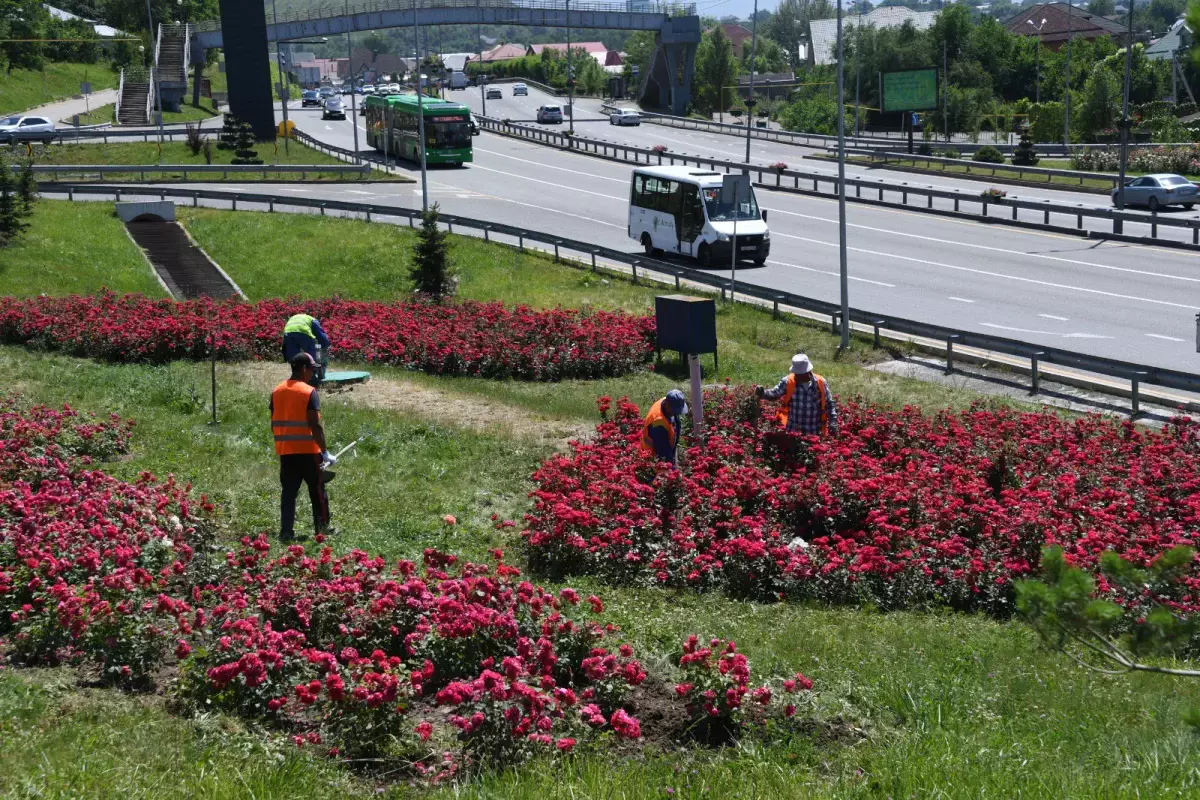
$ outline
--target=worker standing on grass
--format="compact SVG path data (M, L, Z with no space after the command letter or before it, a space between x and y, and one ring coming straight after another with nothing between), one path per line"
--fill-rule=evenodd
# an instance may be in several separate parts
M284 360L290 364L295 356L303 352L311 356L316 366L312 385L319 385L323 379L330 346L330 340L318 321L310 315L301 313L291 316L286 322L283 333L282 350Z
M276 452L280 458L281 508L280 538L284 543L297 540L294 529L297 496L302 482L307 485L313 513L315 533L327 533L330 514L325 484L334 477L326 468L337 462L327 451L317 391L310 383L317 365L311 355L302 351L291 359L291 377L274 388L270 399L271 422Z
M792 360L791 372L770 390L756 385L756 394L761 398L780 401L776 418L780 426L791 432L824 436L837 431L838 423L836 408L826 380L821 376L814 373L812 363L805 354L796 354Z
M679 389L669 391L666 396L653 404L645 419L641 443L642 450L648 455L654 455L659 460L675 463L677 446L681 428L681 416L689 413L685 397Z

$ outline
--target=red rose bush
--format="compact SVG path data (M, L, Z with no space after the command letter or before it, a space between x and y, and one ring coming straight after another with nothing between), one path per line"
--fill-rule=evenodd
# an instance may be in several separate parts
M253 303L204 299L182 302L106 293L94 296L0 298L0 341L118 362L160 362L207 359L214 337L218 358L225 360L280 360L283 324L291 314L303 312L316 316L332 340L331 354L334 359L400 367L437 374L543 381L623 375L645 366L654 350L654 318L607 311L549 310L467 301L439 305L420 301L270 300Z
M95 459L109 458L127 449L131 427L119 420L83 418L70 409L20 408L9 400L0 405L0 658L19 665L78 664L114 686L147 687L175 666L178 676L169 688L182 703L259 719L303 747L348 760L395 761L432 783L452 779L462 768L499 767L533 756L567 754L580 743L644 739L639 705L654 698L686 708L690 725L704 718L703 700L669 694L667 688L698 668L681 660L678 673L648 678L647 669L605 614L603 600L566 588L553 592L530 582L496 550L490 564L463 563L456 556L427 550L421 562L391 561L357 550L338 555L320 541L311 552L297 544L272 554L266 535L245 536L233 550L219 546L210 503L187 488L145 474L131 484L92 469ZM772 735L791 713L782 705L736 721L736 735ZM751 689L749 666L742 658L736 670L737 691L758 697L769 685ZM687 732L676 726L655 733L678 737Z
M574 444L572 454L552 457L535 474L534 506L523 534L534 567L548 575L595 574L613 582L721 591L737 597L867 603L890 609L940 605L1005 614L1011 610L1012 581L1036 573L1044 545L1062 545L1072 563L1092 569L1108 549L1143 565L1176 545L1194 545L1200 533L1200 446L1195 423L1180 417L1159 432L1091 417L1069 420L1050 414L983 408L924 416L918 409L887 410L856 402L842 404L839 434L824 440L781 432L748 388L715 391L706 397L704 434L685 438L678 469L655 463L640 452L641 413L630 402L619 401L613 420L606 419L611 399L601 398L603 421L594 440ZM1200 570L1194 569L1163 601L1187 613L1200 607ZM1150 598L1126 594L1100 577L1100 590L1130 605L1149 604Z

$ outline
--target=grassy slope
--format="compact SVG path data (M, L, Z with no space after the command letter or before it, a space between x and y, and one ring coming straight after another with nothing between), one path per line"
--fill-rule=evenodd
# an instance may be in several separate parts
M16 113L41 105L70 98L79 94L81 82L88 81L92 83L93 91L116 88L119 78L106 64L81 64L52 62L47 63L44 72L19 69L12 71L0 70L0 114Z
M164 110L163 117L166 125L207 120L216 115L216 111L207 106L193 106L187 103L183 103L179 112ZM80 125L92 125L114 122L115 104L109 104L93 109L89 115L80 115ZM59 123L69 126L73 124L73 119L65 119ZM207 102L207 98L202 98L202 103Z
M864 727L869 739L855 746L800 741L775 749L683 754L626 761L586 753L560 767L538 764L469 784L456 797L663 797L671 787L678 797L831 797L908 796L1147 797L1194 793L1200 744L1179 720L1183 710L1200 702L1198 685L1152 676L1109 678L1083 673L1065 659L1043 652L1023 625L954 614L875 614L868 611L745 604L716 598L608 588L584 583L601 594L630 637L660 657L669 654L684 632L695 630L736 639L764 673L801 669L817 681L824 713L840 714ZM324 765L289 756L272 772L247 737L210 735L213 730L242 726L216 718L199 724L172 719L134 699L80 691L51 673L18 673L0 678L0 737L18 744L7 749L0 794L158 796L164 787L192 786L197 797L238 797L233 764L258 797L328 796L339 778ZM361 455L343 466L332 492L339 548L361 547L395 557L436 545L479 556L489 545L514 543L490 529L491 512L515 519L524 505L525 478L546 454L544 447L502 435L469 433L389 412L347 407L333 395L326 400L328 429L335 442L366 434ZM106 468L127 478L144 469L173 473L214 494L241 531L274 525L276 486L261 392L236 386L222 367L219 427L206 425L207 365L112 366L2 347L0 365L7 384L37 399L131 416L139 421L131 456ZM254 297L298 290L310 295L394 296L404 273L406 232L347 221L187 210L185 218L195 236ZM834 342L826 333L745 310L720 317L724 372L739 380L773 376L796 346L815 353L842 392L855 385L876 398L963 402L919 384L872 377L853 366L828 363ZM509 298L524 286L531 301L644 309L652 292L461 240L457 248L465 296ZM660 392L667 379L646 375L626 381L535 386L475 382L476 391L573 416L588 414L594 395L628 386L641 396ZM370 236L390 241L373 253L364 241ZM446 512L459 516L456 528L440 523ZM428 381L471 391L469 382ZM115 741L128 757L112 758Z
M15 245L0 251L0 294L28 296L44 293L55 294L88 293L108 288L118 292L135 292L162 297L163 292L138 248L126 235L110 204L41 201L29 221L31 227Z

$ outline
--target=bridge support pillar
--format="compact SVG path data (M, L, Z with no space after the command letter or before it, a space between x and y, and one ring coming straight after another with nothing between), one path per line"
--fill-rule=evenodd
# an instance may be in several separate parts
M701 35L699 17L674 17L665 21L657 37L657 46L643 90L643 102L650 105L665 108L674 115L684 116L690 102L696 51Z
M275 137L275 127L266 24L265 5L238 0L220 0L222 42L228 76L228 97L230 112L239 119L250 124L258 140L269 140Z

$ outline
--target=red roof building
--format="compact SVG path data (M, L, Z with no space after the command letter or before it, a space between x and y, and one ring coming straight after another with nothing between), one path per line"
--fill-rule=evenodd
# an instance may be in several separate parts
M749 47L752 36L752 31L738 24L732 23L724 23L719 26L723 31L725 35L731 42L734 55L739 59L744 57L744 50Z
M1075 6L1070 10L1070 24L1068 28L1068 5L1064 3L1046 3L1029 7L1004 23L1009 31L1018 35L1036 37L1040 35L1043 45L1048 49L1057 51L1067 42L1069 33L1070 39L1093 39L1108 35L1123 44L1126 29L1120 24L1101 16L1088 13L1086 9Z
M570 46L572 50L584 50L598 60L606 58L608 48L601 42L572 42ZM527 51L527 55L540 55L543 51L548 49L558 51L565 54L567 49L567 43L554 43L550 44L539 44L531 45Z
M526 48L518 44L498 44L497 46L482 53L482 61L486 63L510 60L524 57L527 53Z

